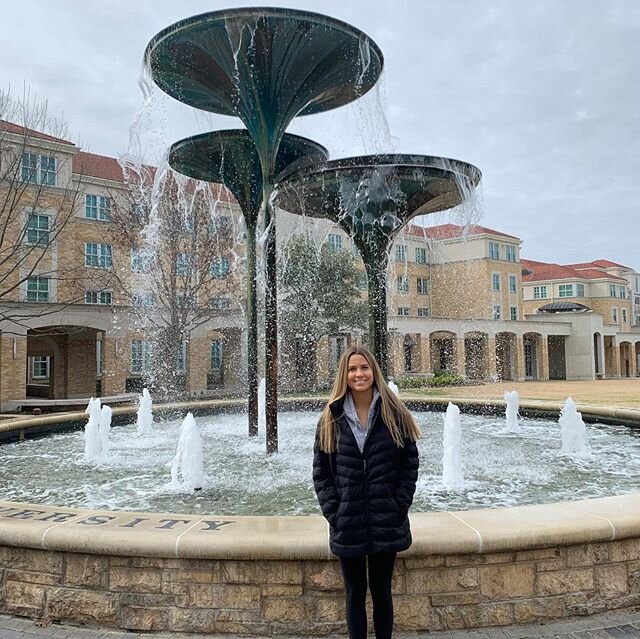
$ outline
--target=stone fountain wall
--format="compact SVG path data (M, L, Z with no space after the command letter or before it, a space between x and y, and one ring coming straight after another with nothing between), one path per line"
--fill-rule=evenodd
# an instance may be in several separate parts
M321 635L346 632L342 582L337 561L200 560L97 555L2 546L0 550L0 612L36 618L134 630L162 630L217 633L246 633L275 636L288 634ZM393 583L397 631L469 628L534 622L622 608L640 603L640 538L617 541L559 546L529 550L481 554L438 554L399 560Z

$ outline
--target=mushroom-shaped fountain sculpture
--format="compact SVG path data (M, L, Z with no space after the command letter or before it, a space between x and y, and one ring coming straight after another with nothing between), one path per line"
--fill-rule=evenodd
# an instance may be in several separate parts
M339 20L311 12L280 8L244 8L210 12L180 21L158 33L150 42L145 52L145 61L153 79L162 90L178 100L197 108L221 114L237 116L242 120L256 146L262 170L264 216L267 233L265 247L265 308L267 452L277 451L277 311L275 231L270 203L276 171L276 156L284 132L294 117L322 112L344 105L361 96L374 86L382 70L383 56L377 45L364 33Z
M304 213L310 216L327 218L339 224L357 246L364 263L368 279L369 326L369 344L386 377L388 376L387 345L387 330L386 273L390 248L398 232L413 217L449 209L461 204L480 181L481 173L475 166L460 161L430 156L393 154L356 157L331 161L321 168L302 170L290 175L278 188L277 203L285 210Z
M258 434L258 344L256 266L256 236L258 219L262 204L263 189L260 162L254 143L246 130L225 130L201 134L187 138L173 144L169 153L169 164L175 170L192 178L208 182L221 183L233 193L242 211L245 221L247 240L247 319L248 427L250 437ZM324 147L303 137L284 134L276 156L274 182L276 184L294 170L326 163L328 152Z

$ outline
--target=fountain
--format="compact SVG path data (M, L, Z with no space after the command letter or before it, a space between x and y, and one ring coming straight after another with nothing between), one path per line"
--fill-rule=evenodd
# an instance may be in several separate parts
M518 433L522 431L518 420L518 407L519 397L517 391L505 391L504 396L506 404L506 431L512 433Z
M89 418L85 426L84 432L85 442L85 450L84 457L85 461L94 463L99 461L101 450L100 429L101 407L101 402L99 398L91 398L85 412L89 414Z
M399 396L399 389L397 385L394 381L390 380L388 382L389 389L397 396Z
M137 429L138 435L146 435L151 434L153 425L152 399L147 388L144 388L139 400L137 414Z
M205 476L203 466L203 451L202 440L199 430L192 413L188 412L182 423L175 456L170 464L171 482L172 487L194 491L200 491L205 483Z
M461 447L461 431L460 410L458 406L449 402L447 408L446 413L443 417L444 426L443 439L443 451L442 464L443 468L442 477L442 483L445 488L455 490L463 488L465 483L462 470Z
M565 455L580 458L589 458L591 454L586 435L586 427L582 419L582 415L577 410L575 403L571 397L568 397L561 412L559 423L561 429L562 445L561 452Z
M110 446L110 436L112 416L112 408L106 405L101 407L99 422L100 458L103 462L104 461L109 452Z
M271 8L251 8L211 12L175 23L156 35L145 50L145 61L156 84L169 95L193 107L220 114L237 116L242 120L255 146L262 173L262 207L266 238L265 247L265 343L267 452L277 451L277 390L278 368L276 256L276 230L271 200L276 178L276 159L286 128L295 116L318 113L344 105L361 96L373 87L382 71L383 59L380 50L368 36L349 25L333 18L305 11Z
M398 232L414 217L442 211L460 205L479 182L481 173L477 168L464 162L429 156L397 154L355 157L331 161L322 166L296 171L280 184L277 194L278 205L292 212L301 206L304 212L315 217L325 217L340 225L357 247L366 269L368 284L369 325L369 346L380 364L384 377L388 376L387 285L386 274L390 249Z

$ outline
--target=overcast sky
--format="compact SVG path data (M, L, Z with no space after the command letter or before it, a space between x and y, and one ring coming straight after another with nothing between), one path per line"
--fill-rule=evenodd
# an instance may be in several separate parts
M605 258L640 269L640 6L636 0L320 0L273 1L269 4L313 10L343 19L369 34L382 49L386 63L380 89L369 93L359 105L297 120L291 129L324 143L335 157L385 150L440 155L473 162L483 172L483 225L521 237L524 257L562 263ZM48 102L51 112L64 114L72 139L89 151L117 157L130 149L130 131L139 132L150 149L157 149L184 136L207 129L239 127L239 120L196 116L192 110L158 94L144 108L139 82L143 51L154 33L182 18L207 11L258 3L187 0L70 0L5 2L0 23L0 87L21 94L24 84ZM392 137L385 135L384 112Z

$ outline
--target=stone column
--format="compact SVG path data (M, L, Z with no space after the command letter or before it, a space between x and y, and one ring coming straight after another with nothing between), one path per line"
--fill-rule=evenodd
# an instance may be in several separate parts
M428 334L420 334L417 340L418 344L419 361L420 363L419 372L423 374L429 374L433 372L431 362L430 342Z
M51 367L53 375L52 392L53 390L53 399L62 399L68 397L68 351L69 347L68 340L68 335L64 334L60 334L53 337L56 347Z
M206 390L207 386L207 374L209 369L210 353L210 345L208 337L205 335L192 336L188 340L186 363L186 381L185 388L187 392L192 395L197 395Z
M599 376L603 380L606 376L606 363L604 343L604 337L601 332L598 336L599 363L600 367Z
M124 393L126 389L126 381L130 365L130 347L128 339L120 337L110 336L105 334L103 337L103 360L102 393L103 397L116 395Z
M395 333L389 333L388 340L388 359L389 377L398 378L404 374L404 334Z
M26 395L27 335L14 335L3 333L0 336L0 410L4 410L7 401L24 399Z
M634 377L637 376L638 369L637 368L637 363L636 346L633 342L630 345L630 368L629 366L630 377Z
M66 338L67 382L67 396L71 397L86 396L95 396L97 391L96 386L97 373L96 352L96 331L92 329L86 329L77 333L72 333Z
M525 362L524 345L524 341L522 336L517 335L515 342L516 353L515 362L515 381L524 381L525 377Z
M486 377L491 380L495 380L497 377L497 363L496 344L496 340L495 336L489 336L487 340L487 364Z
M455 339L455 351L454 355L455 361L455 372L462 377L466 377L465 356L465 341L464 337L459 337Z
M540 381L549 381L549 356L548 341L548 337L542 336L540 343Z
M612 376L619 378L621 376L620 363L620 347L614 337L612 341L612 346L611 350L612 358Z

